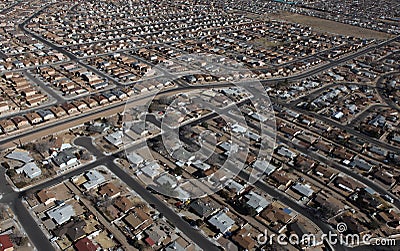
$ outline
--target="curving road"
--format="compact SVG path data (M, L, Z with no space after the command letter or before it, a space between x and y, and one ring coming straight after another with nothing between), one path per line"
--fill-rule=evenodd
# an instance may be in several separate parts
M164 214L167 219L181 230L198 245L205 250L218 250L210 241L194 229L185 221L178 216L170 207L144 188L138 181L127 175L124 171L114 164L115 157L111 156L105 156L89 142L89 139L82 138L75 141L76 144L84 146L97 157L96 161L62 176L33 187L24 192L19 193L13 192L4 179L4 169L1 168L0 187L1 191L5 193L0 202L9 204L21 222L25 227L26 232L38 250L55 250L23 204L21 198L25 195L56 184L95 167L104 164L123 181L147 201L154 204L157 210ZM64 119L56 122L38 127L30 131L26 131L0 140L0 147L4 149L16 144L21 140L29 141L36 138L40 138L41 135L59 131L63 128L71 127L93 119L107 113L122 111L126 104L125 102L119 102L100 109ZM261 81L263 84L267 84L281 82L286 80L295 81L320 73L394 41L399 41L400 35L381 43L373 45L346 56L297 75L288 77ZM61 47L55 45L27 29L25 26L31 19L36 17L46 9L45 7L20 24L19 28L29 35L46 45L55 50L62 53L83 66L88 68L100 76L111 81L115 82L114 79L92 67L87 65L80 61L78 57ZM319 221L314 215L287 198L283 196L273 189L261 182L256 182L257 186L268 193L279 198L285 203L315 222L324 232L329 231L329 227ZM365 140L393 151L400 153L399 149L370 138L360 133L345 126L338 124L312 113L302 110L298 112L309 114L311 116L316 116L320 119L334 125L339 128L347 131ZM186 86L168 90L162 91L159 94L170 94L198 88L207 88L229 86L231 85L227 83L223 84L196 86ZM362 182L368 185L379 192L384 192L381 188L377 186L371 181L363 177L357 177L357 179L362 178ZM355 174L346 168L339 166L334 166L343 172L353 177ZM130 101L128 103L137 102L153 95L153 93ZM398 199L395 204L398 207L400 207ZM312 156L318 160L319 156ZM296 108L290 108L296 110Z
M383 82L385 79L387 77L391 75L396 75L400 74L400 72L398 71L393 71L395 72L390 72L386 74L380 76L377 81L376 84L377 90L378 88L378 93L380 96L385 102L387 104L392 108L396 110L400 111L400 106L397 104L385 94L384 94L380 91L385 89Z

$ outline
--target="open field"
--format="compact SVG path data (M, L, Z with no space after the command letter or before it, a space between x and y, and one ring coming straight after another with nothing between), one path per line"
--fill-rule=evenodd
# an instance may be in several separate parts
M264 48L272 48L272 47L284 45L284 43L277 41L272 41L268 38L266 37L263 37L259 38L249 42L249 43L260 46Z
M308 16L286 12L282 12L278 14L267 14L263 17L258 18L264 20L271 19L280 20L284 20L289 22L302 24L311 27L317 31L324 33L328 33L344 35L353 36L363 38L386 39L391 37L389 34L355 26L351 25L324 19Z

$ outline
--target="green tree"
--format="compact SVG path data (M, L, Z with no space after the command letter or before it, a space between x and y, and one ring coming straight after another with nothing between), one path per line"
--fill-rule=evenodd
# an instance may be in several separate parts
M177 166L173 171L174 174L180 176L183 174L183 168L179 166Z

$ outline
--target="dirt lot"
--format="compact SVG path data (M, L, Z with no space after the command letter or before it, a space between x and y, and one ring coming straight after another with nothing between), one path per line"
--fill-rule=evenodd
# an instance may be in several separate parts
M252 43L252 44L260 46L264 48L270 48L272 47L284 45L284 43L276 41L272 41L268 38L266 37L262 37L251 41L249 42Z
M390 35L385 33L363 28L351 25L323 19L319 18L285 12L277 14L266 14L265 17L260 17L265 20L269 19L284 20L290 22L302 24L311 27L317 31L324 33L329 33L345 35L353 36L358 37L365 38L386 39L391 37Z
M110 249L116 246L117 246L117 242L116 244L111 238L110 239L107 232L105 231L103 231L93 239L103 248L106 249L110 248Z

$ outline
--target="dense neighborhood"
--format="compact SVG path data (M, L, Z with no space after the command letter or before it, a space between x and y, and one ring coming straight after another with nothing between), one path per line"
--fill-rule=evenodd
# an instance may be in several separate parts
M114 250L275 250L396 250L400 240L400 57L399 3L393 0L339 1L308 1L265 0L245 1L208 0L170 1L133 0L75 1L4 0L0 5L0 251L50 250L83 251ZM325 237L332 233L342 237L357 236L357 241L333 242Z

